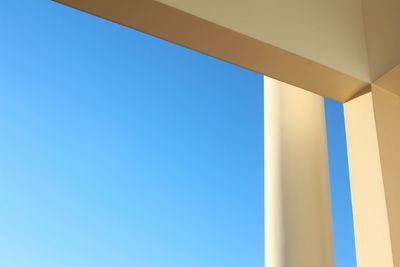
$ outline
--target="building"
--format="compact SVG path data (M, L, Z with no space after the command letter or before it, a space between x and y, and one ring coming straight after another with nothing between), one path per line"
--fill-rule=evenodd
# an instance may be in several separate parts
M73 0L57 0L62 3L121 24L238 65L265 75L265 159L267 181L266 186L266 241L267 265L273 267L285 266L308 267L333 266L333 253L327 158L323 101L323 96L344 103L356 242L357 262L359 267L400 266L400 61L400 1L394 0L285 1L273 0L228 1L138 0L95 0L91 1Z

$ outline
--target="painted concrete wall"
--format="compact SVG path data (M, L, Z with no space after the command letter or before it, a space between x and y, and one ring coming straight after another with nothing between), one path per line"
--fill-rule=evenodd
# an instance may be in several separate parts
M334 267L330 197L324 106L323 98L319 96L293 86L265 77L265 190L266 202L265 206L266 222L266 267Z
M198 1L176 0L157 0L169 5L242 33L300 55L358 78L365 81L369 81L369 71L362 13L361 0L306 0L300 1L278 0L206 0Z
M377 133L379 148L385 194L390 230L390 236L392 244L392 249L394 266L400 266L400 96L395 95L379 87L373 86L372 91Z
M346 103L345 108L346 127L352 196L357 256L358 267L391 266L400 266L400 138L400 97L373 84L371 92Z

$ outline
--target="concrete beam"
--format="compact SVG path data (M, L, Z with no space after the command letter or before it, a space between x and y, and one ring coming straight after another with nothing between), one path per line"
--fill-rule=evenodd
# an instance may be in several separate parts
M286 49L284 45L274 45L269 42L258 39L252 34L242 33L222 25L162 3L158 1L148 0L56 0L61 3L126 26L223 60L232 63L317 94L343 102L349 99L368 86L368 82L355 77L335 68L340 66L336 64L324 64L309 58L320 58L317 54L313 57L308 50L301 55ZM306 35L296 37L299 45L307 39L307 44L302 44L303 49L309 49L312 43L317 51L322 47L316 44L320 39L314 40L319 35L313 34L311 39ZM319 50L318 54L328 58L324 61L335 60L343 55L334 50L324 52ZM308 21L309 25L318 28L317 25L323 23L330 26L332 22L314 21ZM282 25L284 19L276 17L276 25ZM341 62L350 63L360 60L351 60L347 57ZM281 41L286 44L294 45L292 39ZM339 9L337 21L343 21L342 14ZM301 31L305 34L311 30L307 26ZM286 16L293 23L297 23L293 16ZM310 14L302 14L301 20L308 18ZM351 51L358 53L357 46L352 46ZM250 6L253 4L244 1L243 6ZM328 38L332 34L328 32L323 35ZM331 10L324 10L327 15L331 14ZM329 46L335 47L335 43L329 42ZM312 14L316 19L321 14ZM359 44L359 50L363 50L363 45ZM300 31L294 27L291 31ZM208 11L214 10L210 5ZM352 68L347 66L346 71ZM266 25L259 24L261 28ZM269 10L266 6L263 10ZM303 10L307 10L306 5ZM344 46L343 51L347 51Z
M371 92L345 103L345 116L351 187L352 196L357 258L357 266L362 267L389 266L400 267L400 152L400 97L373 84Z
M324 101L322 97L290 85L265 77L265 92L264 96L265 120L265 202L266 228L265 235L266 247L266 267L334 267L333 240L330 198L327 148L324 106Z

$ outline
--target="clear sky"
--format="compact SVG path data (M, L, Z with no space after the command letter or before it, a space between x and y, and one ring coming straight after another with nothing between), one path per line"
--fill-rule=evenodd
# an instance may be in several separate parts
M356 267L356 261L353 222L348 164L347 159L347 154L343 105L331 100L325 99L325 108L328 144L329 156L331 196L333 225L334 231L334 243L336 267Z
M263 149L263 76L257 74L49 1L23 1L2 0L0 11L0 266L11 267L102 267L108 266L170 267L262 267L264 262ZM327 111L330 146L333 206L338 267L355 267L350 202L341 105L327 101Z

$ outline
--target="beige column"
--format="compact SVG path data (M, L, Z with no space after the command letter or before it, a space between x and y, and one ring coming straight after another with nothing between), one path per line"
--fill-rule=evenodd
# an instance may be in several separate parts
M334 263L328 166L325 119L323 97L284 83L265 77L265 191L266 227L265 231L266 249L266 266L271 267L333 267Z
M372 84L372 92L361 96L345 104L345 115L351 186L353 207L357 259L358 267L373 267L380 266L385 267L400 266L400 128L400 97Z

